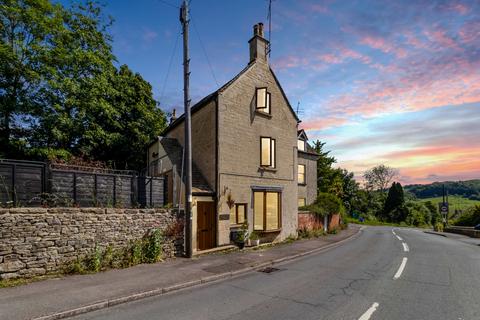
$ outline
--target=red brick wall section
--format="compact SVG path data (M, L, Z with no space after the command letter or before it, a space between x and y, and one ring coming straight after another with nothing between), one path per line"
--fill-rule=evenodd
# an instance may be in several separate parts
M307 229L305 230L322 229L323 227L323 219L320 217L314 214L307 211L300 211L298 214L298 229L300 230Z
M319 229L323 229L323 218L316 215L316 214L306 211L298 211L298 229L301 230L305 229L308 230ZM328 226L330 230L334 229L338 229L340 224L340 214L333 214L328 218L329 224Z
M338 214L334 214L329 217L329 230L330 230L337 228L338 230L340 223L340 215Z

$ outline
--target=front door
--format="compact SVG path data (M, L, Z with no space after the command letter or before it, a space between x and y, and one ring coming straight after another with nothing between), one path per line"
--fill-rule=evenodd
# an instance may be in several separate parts
M203 202L197 201L197 250L204 250L209 249L215 247L215 217L214 202Z

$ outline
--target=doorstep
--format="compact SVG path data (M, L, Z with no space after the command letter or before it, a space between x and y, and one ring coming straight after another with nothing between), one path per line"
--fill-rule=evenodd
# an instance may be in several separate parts
M206 254L216 253L220 252L231 251L238 249L238 247L234 245L223 245L225 246L221 246L209 249L199 251L195 251L193 254L193 256L198 256Z

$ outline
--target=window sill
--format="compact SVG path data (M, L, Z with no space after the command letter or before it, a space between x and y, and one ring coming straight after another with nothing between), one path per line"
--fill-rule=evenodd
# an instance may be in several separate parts
M265 171L275 173L277 172L277 169L275 168L270 167L266 167L260 166L259 169L259 171Z
M240 228L244 225L242 224L230 224L230 229L235 229Z
M272 117L272 115L268 113L262 111L256 110L255 109L255 114L260 115L258 116L262 116L266 118L271 119Z
M298 186L305 186L308 184L304 183L298 183Z
M278 228L280 229L266 230L253 230L256 232L262 234L273 233L277 233L282 231L282 228Z

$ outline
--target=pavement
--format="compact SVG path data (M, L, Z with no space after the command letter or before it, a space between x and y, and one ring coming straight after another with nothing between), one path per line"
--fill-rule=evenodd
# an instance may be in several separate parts
M278 269L270 273L250 272L238 277L144 299L76 316L74 320L96 319L103 320L150 319L193 319L197 320L244 319L273 320L294 319L310 320L327 319L355 319L364 320L387 319L391 320L418 319L480 319L480 305L477 300L480 295L480 248L448 237L442 237L415 229L368 226L353 241L345 241L341 245L274 266Z
M480 246L480 238L475 238L469 237L465 235L458 234L446 232L439 232L428 230L425 231L425 233L434 234L439 236L446 237L450 239L458 241L469 244L476 245Z
M0 319L39 319L46 320L59 319L97 310L108 309L137 300L162 296L182 289L203 286L209 283L227 279L232 279L259 269L278 264L341 245L359 234L360 226L353 225L347 229L337 234L308 240L300 240L295 242L257 250L248 250L224 254L211 254L190 259L178 258L155 264L140 265L126 269L112 270L95 274L68 276L56 279L51 279L17 287L0 289Z

